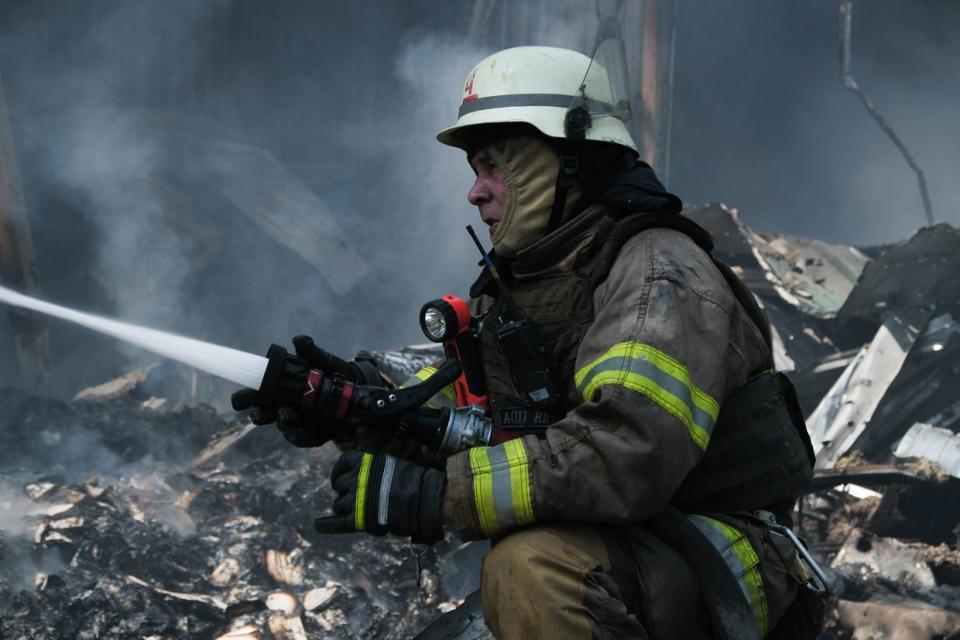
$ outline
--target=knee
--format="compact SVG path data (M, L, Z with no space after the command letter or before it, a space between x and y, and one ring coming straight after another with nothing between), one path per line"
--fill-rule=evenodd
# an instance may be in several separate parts
M560 606L575 606L581 599L585 575L602 563L603 559L590 552L592 539L574 526L565 527L535 527L515 532L507 536L495 545L484 560L481 577L481 588L484 613L490 627L496 632L499 618L502 614L541 622Z
M509 629L517 623L519 617L536 617L539 612L532 609L535 604L545 604L543 572L537 568L544 563L543 554L545 547L542 533L537 528L513 533L500 540L484 558L481 573L481 592L483 613L488 626L499 637L509 635Z
M490 598L510 599L513 591L519 590L536 589L538 581L534 578L538 572L536 568L543 560L542 556L545 548L542 532L537 528L513 533L500 540L484 558L481 575L482 590L485 602Z

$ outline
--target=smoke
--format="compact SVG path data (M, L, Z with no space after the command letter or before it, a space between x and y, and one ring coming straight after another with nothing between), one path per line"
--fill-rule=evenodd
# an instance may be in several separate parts
M590 49L597 24L594 3L545 1L465 3L248 3L231 0L134 0L71 4L41 0L0 6L0 64L34 236L42 291L52 301L255 352L304 332L343 356L422 340L415 316L422 303L446 293L464 294L477 271L477 254L462 227L479 221L465 199L472 177L460 151L437 144L434 134L455 120L459 91L470 66L499 47L540 44ZM904 238L923 222L915 182L899 155L837 78L835 3L680 0L676 55L671 188L688 202L727 201L754 227L864 245ZM854 73L926 168L938 217L960 223L956 148L947 132L958 129L959 86L942 80L956 75L960 52L952 29L960 15L948 3L881 0L855 4ZM53 324L54 358L62 396L152 359L80 330ZM10 340L0 340L0 382L12 380ZM209 384L206 399L224 406L228 389Z
M386 348L422 340L415 315L423 302L448 292L464 293L477 269L477 256L462 227L476 219L465 199L471 175L461 152L438 145L433 134L455 120L458 91L470 66L485 53L447 30L364 22L368 36L398 29L389 45L346 39L342 26L357 24L361 11L312 6L252 7L235 2L174 2L162 7L140 0L58 10L44 3L9 10L13 29L0 33L0 50L28 62L25 69L3 68L11 102L45 298L76 307L257 352L306 332L347 358L361 348ZM54 324L55 366L72 374L57 386L65 394L152 361L152 356ZM214 386L218 398L203 398L225 407L226 389ZM262 19L282 25L280 33L261 29ZM62 48L46 46L55 33L63 37ZM397 7L383 8L402 20L411 18ZM44 82L33 72L43 66Z
M25 495L21 486L14 486L4 481L0 481L0 584L8 583L16 589L34 590L38 573L48 574L57 572L66 564L57 549L37 549L33 543L34 531L42 520L41 516L37 514L37 504L30 502Z
M380 198L392 211L376 240L376 245L390 252L387 261L401 259L403 263L402 295L410 301L399 315L409 328L402 333L422 342L422 336L411 335L417 328L416 314L423 303L447 293L466 294L466 288L479 271L476 265L479 257L464 228L466 224L479 224L477 214L465 198L473 177L463 152L437 143L435 133L456 121L459 92L468 71L484 54L482 50L459 42L452 34L426 34L415 31L404 36L393 72L400 83L401 97L397 105L402 115L399 119L384 119L373 139L368 138L365 153L382 156L384 160ZM396 248L407 249L398 255Z
M163 232L164 209L162 186L152 179L158 172L159 149L156 142L136 129L129 120L102 103L76 110L62 131L61 139L66 148L73 150L55 174L55 179L83 197L93 215L92 220L96 226L98 241L92 272L94 279L107 285L118 316L136 321L147 321L158 326L174 326L182 313L184 301L179 297L185 281L191 271L187 240L175 234Z
M41 287L52 297L129 319L161 326L184 326L184 286L195 266L190 236L169 232L170 212L175 196L160 177L169 160L162 138L140 124L129 100L131 85L158 81L170 87L185 84L194 59L185 55L177 74L161 73L173 50L190 50L202 23L228 3L217 0L203 3L170 2L162 19L145 29L152 17L145 3L114 3L110 5L55 7L42 3L8 9L10 30L0 35L0 43L6 59L33 60L33 69L5 68L19 160L27 189L27 204L37 248ZM140 352L119 344L110 344L77 330L53 328L57 371L70 370L73 375L58 377L58 388L69 392L147 360Z
M145 515L148 520L163 526L180 535L187 537L196 533L196 525L183 508L177 502L182 493L170 487L166 480L170 470L158 464L158 468L147 470L139 469L129 480L129 487L134 491L134 495L140 498L139 502L146 502L146 510Z
M761 231L784 232L861 245L884 243L905 239L925 222L916 179L901 156L852 93L842 87L839 76L836 3L768 3L752 0L713 3L702 0L681 0L677 30L671 188L689 202L722 200L740 209L747 223ZM958 148L949 132L960 126L960 85L946 80L960 74L960 46L953 35L960 20L960 4L934 1L883 0L853 3L853 74L916 157L926 173L937 219L960 224L960 189L957 185Z
M30 524L24 517L37 507L29 501L25 495L21 486L12 486L6 482L0 482L0 531L9 536L23 537L32 533Z
M47 73L26 77L11 100L20 108L24 134L23 145L26 172L69 194L70 200L82 207L96 239L89 271L91 278L104 286L117 314L133 320L149 320L163 327L178 323L184 305L179 293L191 271L189 237L169 232L166 224L172 197L159 177L170 159L164 154L164 140L140 125L128 100L132 85L153 81L172 88L185 84L203 49L195 47L202 25L230 3L223 0L167 3L160 20L150 25L154 16L144 2L101 4L99 10L61 7L63 16L41 3L22 9L12 22L21 29L5 36L4 48L10 53L33 51L48 58L41 61ZM55 44L42 53L26 41L37 32L25 28L31 19L42 21L36 31L62 36L62 51ZM39 108L37 118L25 117L22 99ZM173 52L180 52L179 67L166 64ZM34 208L35 217L43 218L46 212Z

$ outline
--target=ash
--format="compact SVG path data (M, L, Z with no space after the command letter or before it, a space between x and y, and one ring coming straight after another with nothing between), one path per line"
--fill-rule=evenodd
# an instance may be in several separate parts
M464 554L455 541L445 541L431 548L413 549L407 540L360 535L320 536L312 531L312 518L330 509L333 495L328 486L329 471L337 453L332 445L309 451L292 448L272 429L220 417L209 407L165 409L163 399L138 396L138 384L117 384L65 404L11 390L0 391L0 406L5 407L0 433L2 483L0 487L0 637L24 639L215 638L408 638L476 586L455 567L444 566Z
M448 539L419 553L403 540L360 535L319 537L312 531L312 518L329 510L333 498L327 479L337 449L297 450L275 432L195 404L195 383L189 393L170 385L163 367L151 367L84 391L66 403L0 390L0 597L0 638L215 638L219 639L402 638L414 636L443 613L422 638L486 638L475 592L485 545ZM795 381L816 456L814 479L794 512L794 521L829 578L831 593L822 640L884 638L911 640L960 637L960 303L960 230L943 224L922 228L904 242L882 247L859 248L786 235L757 233L746 226L735 209L713 204L687 212L714 235L716 255L734 268L755 293L772 323L776 365ZM443 355L434 344L372 354L391 378L398 381Z

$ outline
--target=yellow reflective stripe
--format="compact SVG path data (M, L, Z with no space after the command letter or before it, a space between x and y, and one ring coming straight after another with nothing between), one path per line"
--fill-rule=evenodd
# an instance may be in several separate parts
M430 408L454 407L456 402L456 394L453 384L446 386L429 400L425 405ZM434 375L437 371L436 367L427 366L415 373L399 386L399 388L405 388L424 381Z
M427 366L413 374L413 378L414 377L421 381L424 381L433 375L437 372L436 368L431 366Z
M750 600L751 606L758 621L762 637L767 634L769 623L769 613L762 580L759 567L754 567L745 574L741 579L745 584Z
M469 450L470 470L473 476L474 501L481 530L484 535L494 535L499 532L532 523L534 519L530 486L528 458L522 439L515 439L494 447L474 447Z
M694 422L689 406L684 402L664 389L648 378L629 372L617 374L611 372L598 375L595 380L599 381L598 385L609 384L616 384L643 394L673 415L685 426L691 439L696 443L701 450L706 450L710 437L710 432Z
M436 367L428 366L413 375L422 382L436 374L437 370ZM456 397L456 393L453 384L444 387L440 392L442 394L453 401Z
M513 507L517 524L522 525L532 523L534 519L529 482L529 474L527 457L522 438L507 441L502 445L506 455L510 477L510 483Z
M702 449L706 449L719 412L719 403L691 382L688 369L680 362L652 346L634 342L624 342L614 346L598 359L580 369L575 376L575 382L585 401L591 401L599 387L612 384L626 387L645 395L677 418L686 428L692 440Z
M650 345L634 342L625 342L616 345L595 361L579 370L575 377L578 388L591 370L607 360L615 358L623 358L640 359L648 361L662 371L688 387L692 395L694 404L703 410L715 420L719 413L719 403L692 383L686 366L674 358ZM589 390L585 390L584 397L593 396Z
M500 529L493 492L493 477L489 470L491 466L486 447L474 447L469 450L469 455L473 479L474 499L480 524L481 530L487 536L492 535Z
M725 523L714 520L714 524L720 531L739 559L744 572L737 577L749 600L760 627L761 635L766 635L768 620L768 613L766 600L759 568L759 559L753 547L745 535L737 529Z
M731 571L736 577L742 592L749 603L757 621L761 636L766 635L769 624L769 613L759 566L760 562L757 554L746 535L737 529L721 521L701 515L693 515L689 518L720 552Z
M364 453L362 458L359 472L355 503L355 526L358 531L365 530L365 505L367 489L373 455L368 453Z

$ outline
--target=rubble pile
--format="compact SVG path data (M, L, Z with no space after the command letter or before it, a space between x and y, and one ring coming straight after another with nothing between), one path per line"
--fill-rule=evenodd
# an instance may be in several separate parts
M0 395L0 605L0 638L208 638L212 639L409 638L466 599L466 606L431 626L431 637L485 637L475 591L485 546L449 539L428 549L414 549L404 541L363 535L317 536L311 518L329 510L333 496L326 481L336 449L296 450L272 428L257 428L235 415L220 416L210 407L183 405L192 396L163 385L163 368L157 366L85 391L66 404L5 389ZM733 267L756 293L773 324L776 362L796 383L817 456L814 482L798 505L795 522L831 579L830 614L823 638L960 638L960 324L960 231L945 224L924 228L906 242L879 248L858 248L785 235L759 234L744 225L735 210L716 204L687 212L714 234L717 256ZM440 354L436 345L373 354L394 380L401 382Z
M0 637L24 639L85 638L270 638L300 640L306 638L409 637L477 586L458 569L465 552L452 541L417 550L402 540L361 535L319 536L312 531L312 518L328 510L334 497L326 481L336 449L297 450L273 430L219 417L208 407L156 409L157 399L138 397L135 385L117 384L66 404L7 390L0 391L0 403L6 410L0 421L0 472Z
M777 366L790 374L797 387L817 457L814 482L798 507L797 521L816 558L831 572L834 594L828 625L821 638L895 638L907 640L960 637L960 324L960 230L944 224L923 228L905 243L867 250L790 236L758 234L742 224L736 211L716 204L689 213L714 233L718 255L736 269L759 297L774 326Z

